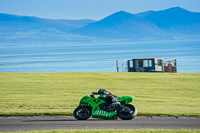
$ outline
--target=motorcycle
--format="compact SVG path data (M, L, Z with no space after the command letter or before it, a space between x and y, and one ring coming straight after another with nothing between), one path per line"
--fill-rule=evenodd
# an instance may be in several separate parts
M94 118L114 119L118 119L118 117L123 120L130 120L134 118L137 114L137 108L132 105L128 103L132 102L135 97L133 96L123 96L116 101L120 102L120 105L116 106L112 106L112 103L108 103L110 102L106 99L106 95L100 95L96 98L94 95L94 91L91 95L84 96L80 101L79 106L75 109L73 113L74 117L78 120L86 120L92 116Z

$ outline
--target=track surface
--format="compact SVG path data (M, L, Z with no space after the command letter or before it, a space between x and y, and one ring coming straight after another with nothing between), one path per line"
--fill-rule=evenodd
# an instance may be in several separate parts
M41 130L62 129L146 129L144 128L153 129L200 129L200 118L192 117L181 117L177 118L171 117L137 117L132 120L111 120L95 119L91 118L85 121L79 121L71 117L57 116L59 117L43 117L37 116L39 117L0 117L0 132L11 131L20 131Z

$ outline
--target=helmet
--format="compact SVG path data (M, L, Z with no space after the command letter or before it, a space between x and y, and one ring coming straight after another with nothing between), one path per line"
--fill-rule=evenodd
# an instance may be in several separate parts
M98 94L103 94L104 95L106 91L106 90L102 88L103 89L99 89Z

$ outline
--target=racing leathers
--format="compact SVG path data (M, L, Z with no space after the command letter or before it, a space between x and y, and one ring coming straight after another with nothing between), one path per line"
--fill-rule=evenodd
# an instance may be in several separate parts
M98 92L93 92L92 95L98 94L99 95L106 95L107 102L108 100L109 102L110 104L111 102L110 107L110 108L114 108L121 105L120 101L119 103L118 101L119 97L115 95L110 92L109 92L102 88L101 90L100 88Z

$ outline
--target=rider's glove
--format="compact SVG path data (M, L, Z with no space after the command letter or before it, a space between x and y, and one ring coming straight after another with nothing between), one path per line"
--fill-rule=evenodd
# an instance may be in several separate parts
M94 97L95 94L97 94L97 92L91 92L93 93L89 96Z

